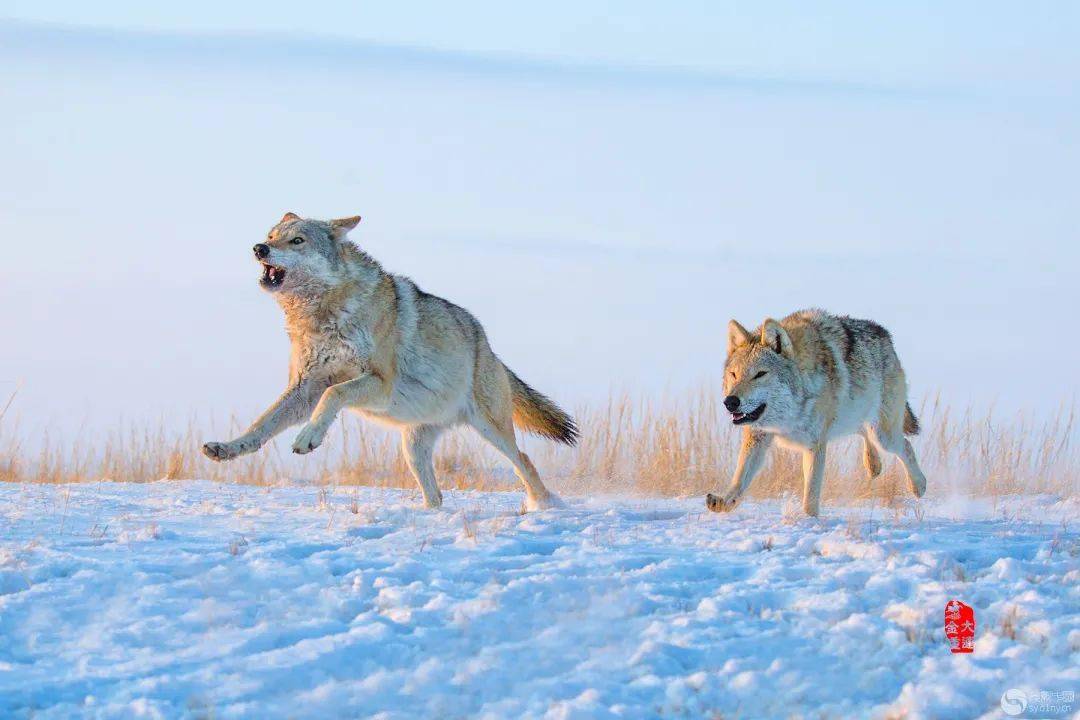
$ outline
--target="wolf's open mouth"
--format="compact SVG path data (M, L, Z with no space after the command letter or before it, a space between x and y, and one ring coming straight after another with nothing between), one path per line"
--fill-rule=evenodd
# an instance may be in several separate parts
M260 284L267 288L276 288L280 286L285 278L286 272L284 268L277 267L266 263L262 263L263 267L263 273L260 280Z
M766 407L766 403L762 403L758 408L748 413L736 412L732 414L733 424L737 425L754 422L761 417Z

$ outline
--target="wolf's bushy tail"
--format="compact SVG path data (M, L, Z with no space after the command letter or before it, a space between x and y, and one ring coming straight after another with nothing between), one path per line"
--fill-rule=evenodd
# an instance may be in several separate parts
M920 425L918 419L911 408L910 404L906 404L903 425L903 430L905 435L917 435L920 431Z
M576 445L579 435L579 431L572 417L561 409L549 398L529 386L507 367L513 395L513 423L523 429L571 446Z

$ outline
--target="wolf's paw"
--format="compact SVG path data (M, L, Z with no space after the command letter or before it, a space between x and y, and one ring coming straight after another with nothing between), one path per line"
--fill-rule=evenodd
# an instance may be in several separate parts
M294 453L303 455L309 453L321 445L325 437L325 432L326 431L311 423L304 426L294 441L292 448Z
M232 442L207 442L202 447L202 451L209 459L219 462L225 461L233 459L241 454L242 448L238 443Z
M548 492L546 496L540 497L535 497L526 493L524 507L526 512L533 512L541 510L550 509L564 508L565 504L556 494Z
M721 496L708 493L705 502L707 509L714 512L731 512L737 505L740 498L730 493Z

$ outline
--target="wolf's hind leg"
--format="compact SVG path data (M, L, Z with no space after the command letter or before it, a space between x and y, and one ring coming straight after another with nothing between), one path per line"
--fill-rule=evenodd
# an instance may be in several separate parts
M904 466L911 490L914 495L921 498L924 494L926 489L926 478L918 463L913 447L903 434L902 429L902 419L896 423L891 423L887 428L883 422L872 430L872 437L882 449L898 456Z
M913 447L908 439L902 438L902 453L900 456L907 472L910 487L914 495L919 498L924 496L926 489L926 478L918 463Z
M880 475L882 468L882 463L880 455L877 450L871 437L869 430L865 430L861 433L863 440L863 459L866 470L870 479L874 479Z
M421 425L406 428L402 433L402 449L407 464L417 481L423 494L425 506L429 508L439 508L443 500L435 477L432 457L435 444L444 428L434 425Z
M477 432L511 462L517 476L525 486L527 498L526 507L529 511L560 506L560 501L543 484L535 467L528 456L518 448L512 422L509 418L499 428L486 418L474 417L468 421Z
M919 465L913 448L904 435L905 417L907 412L906 385L902 372L886 377L878 421L872 428L872 434L880 448L898 456L904 466L911 490L916 497L922 497L926 489L926 479ZM913 424L917 424L912 417Z

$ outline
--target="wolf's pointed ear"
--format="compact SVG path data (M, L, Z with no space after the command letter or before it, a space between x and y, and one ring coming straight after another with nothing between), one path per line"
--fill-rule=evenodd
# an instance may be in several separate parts
M336 237L340 238L345 236L348 232L356 227L361 220L361 216L353 216L351 217L336 219L330 221L331 230Z
M279 222L280 223L296 220L301 220L300 216L292 212L286 212Z
M793 345L789 335L786 331L778 322L770 318L763 323L761 333L761 344L786 357L792 357L794 353Z
M728 351L729 355L736 348L748 342L752 339L751 333L744 328L738 321L733 319L729 321L728 330Z

